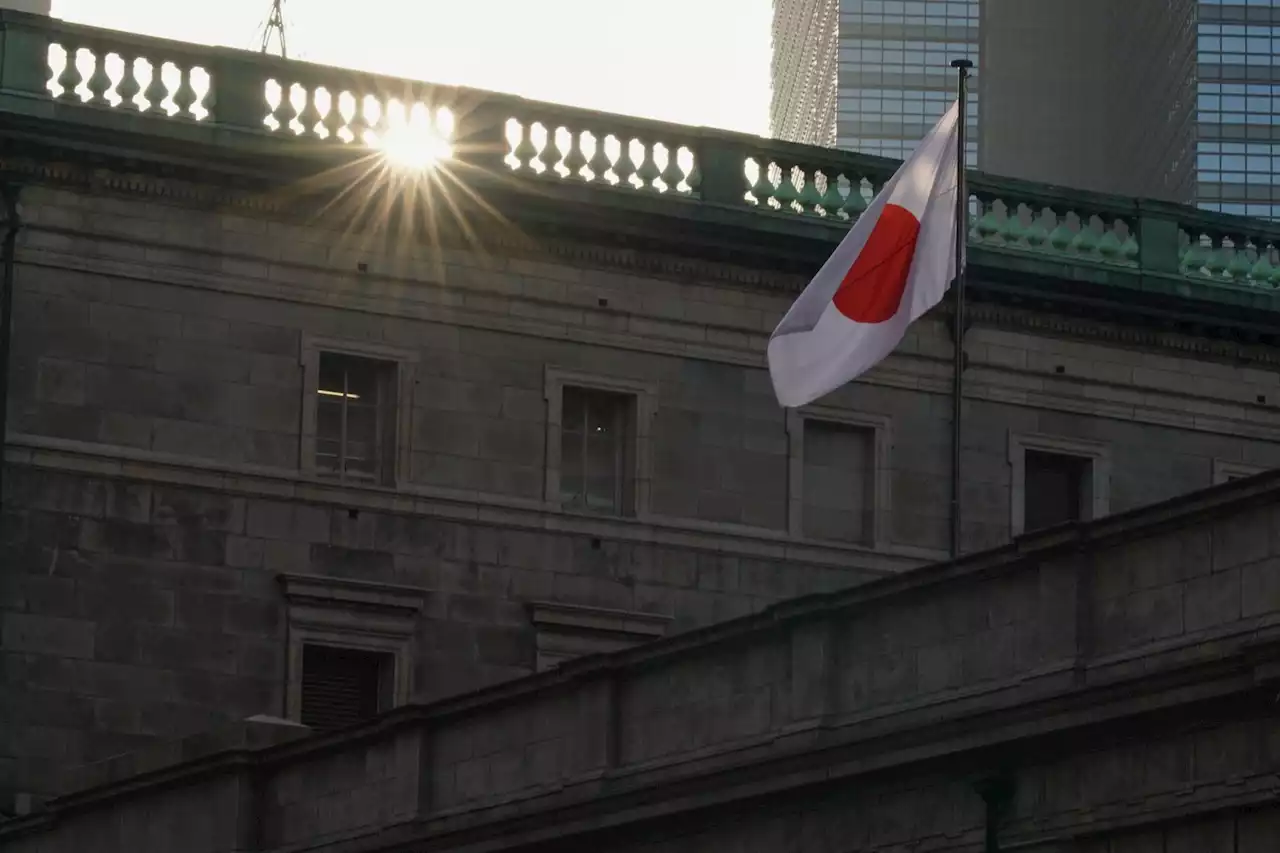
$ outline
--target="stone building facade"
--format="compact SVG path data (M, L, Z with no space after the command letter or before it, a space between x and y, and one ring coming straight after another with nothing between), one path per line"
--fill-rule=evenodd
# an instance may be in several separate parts
M994 837L1001 849L1053 853L1268 853L1280 835L1276 790L1280 735L1276 712L1280 666L1280 476L1273 472L1143 509L1026 536L1002 548L841 591L771 606L765 612L425 706L404 707L363 726L315 738L280 720L260 719L92 767L45 813L0 827L0 844L18 853L98 849L136 852L312 849L317 851L614 849L628 851L973 851Z
M421 177L361 186L382 218L347 209L349 152L234 124L235 90L223 85L211 116L182 120L92 102L102 78L55 75L83 97L56 100L21 62L56 44L118 45L124 53L171 50L173 45L5 14L0 165L22 200L16 254L4 480L4 571L0 579L0 785L15 812L59 790L74 768L262 713L328 731L411 701L432 701L523 676L593 651L610 651L750 614L788 598L847 588L947 557L952 342L945 309L921 321L884 365L808 410L779 410L762 360L766 335L848 223L835 214L790 217L782 188L742 203L744 151L760 162L815 163L872 186L885 162L794 146L754 150L760 140L565 110L539 127L609 127L650 159L657 136L700 162L701 179L665 160L668 194L559 178L574 149L516 136L503 162L468 152L463 124L455 163ZM1280 465L1280 387L1274 298L1258 276L1227 289L1195 277L1236 263L1178 267L1176 231L1212 226L1263 242L1266 225L1177 208L1139 209L1134 202L975 181L979 195L1035 201L1107 225L1123 213L1141 226L1141 255L1089 249L1082 235L1060 254L1018 247L985 217L974 228L963 453L963 543L968 552L1001 545L1030 529L1121 512ZM198 54L216 79L302 68L230 50ZM503 115L526 107L486 94L470 117Z

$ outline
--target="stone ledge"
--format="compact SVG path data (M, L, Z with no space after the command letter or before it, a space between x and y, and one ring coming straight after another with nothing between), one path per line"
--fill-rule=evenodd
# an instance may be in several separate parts
M792 749L786 738L756 736L682 755L679 759L628 765L606 773L590 772L547 788L531 788L424 815L414 830L417 840L450 833L503 832L502 821L517 821L526 832L528 822L548 822L559 831L584 831L602 821L612 824L782 792L817 783L853 777L887 768L1093 725L1199 699L1227 697L1253 688L1234 677L1234 659L1219 659L1214 678L1195 666L1145 673L1122 683L1081 689L1068 685L1028 696L1016 679L1006 684L998 706L963 709L959 714L935 713L921 719L891 719L887 731L861 732L852 738L831 737L842 728L819 727L825 735ZM508 705L502 694L535 695L547 687L577 680L555 675L529 677L519 684L428 705L401 708L362 728L308 739L309 730L272 719L253 718L223 731L165 744L160 748L103 762L109 768L87 788L50 803L52 812L87 807L156 786L173 786L194 775L218 770L205 764L206 759L240 752L249 766L276 766L352 744L393 737L408 726L431 728L461 713L469 717L492 701ZM579 817L559 821L560 812L579 813L585 808L596 813L588 827L578 826ZM1031 702L1039 709L1032 723L1019 711ZM652 801L653 790L676 790L675 796ZM859 743L886 747L868 753ZM612 669L598 664L590 669Z
M400 615L416 613L421 609L425 592L418 588L367 581L362 581L322 576L295 574L280 574L279 580L290 603L317 606L351 607L394 612Z
M662 636L672 620L671 616L558 603L554 602L530 602L529 607L534 626L556 629L603 631L624 633L656 639Z
M77 801L77 793L129 781L168 769L190 764L222 754L237 752L256 752L309 736L312 729L297 722L264 715L258 715L223 727L195 735L167 741L148 748L84 766L74 771L79 782L66 790L57 802L64 807Z
M661 638L673 620L672 616L543 601L528 604L531 621L536 629L537 669L541 671L587 655L609 653Z
M657 516L640 519L587 516L559 510L542 502L416 485L395 490L369 486L341 485L305 477L296 471L244 465L232 465L129 448L10 433L5 453L6 463L81 474L187 486L266 498L302 500L346 509L354 508L393 513L430 515L461 521L706 550L739 556L794 560L824 567L887 575L945 558L945 553L898 545L878 552L863 548L798 540L768 529Z

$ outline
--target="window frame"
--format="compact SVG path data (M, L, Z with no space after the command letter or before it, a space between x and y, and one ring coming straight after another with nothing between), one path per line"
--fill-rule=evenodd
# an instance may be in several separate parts
M1011 431L1009 435L1008 460L1011 467L1010 494L1010 537L1016 537L1025 534L1026 452L1030 451L1075 457L1085 460L1088 466L1085 487L1088 493L1081 495L1080 520L1085 522L1105 517L1110 511L1111 452L1109 445L1099 442L1044 434L1016 433Z
M892 420L890 416L850 411L823 406L806 406L796 409L788 409L786 415L786 429L788 436L788 532L794 538L808 540L804 530L803 508L804 498L804 436L806 421L816 421L871 430L873 434L872 498L873 502L871 533L869 540L860 543L837 540L809 540L832 544L839 544L880 549L889 544L892 515L892 495L890 469L892 441Z
M303 368L303 400L300 430L299 467L303 474L325 482L351 486L395 487L408 482L410 478L412 452L411 435L415 373L419 355L416 351L382 344L334 339L305 334L301 338L300 361ZM380 475L371 480L322 474L316 463L318 416L318 390L320 375L320 356L325 353L369 360L384 364L391 369L395 394L394 407L387 413L391 415L393 435L390 459L379 460Z
M663 638L674 618L668 615L532 600L527 605L536 636L536 672L542 672L573 660L593 654L610 653Z
M392 708L408 703L412 688L412 651L417 619L423 604L424 592L415 588L372 582L296 574L280 574L278 579L283 588L288 610L286 625L286 672L284 706L284 717L300 723L302 707L302 670L304 645L316 645L391 655L390 694Z
M544 475L544 501L554 509L564 512L578 512L605 517L626 517L645 518L650 515L652 464L652 424L657 408L656 384L648 381L588 373L547 365L544 376L544 398L547 403L547 418ZM564 391L566 387L605 393L629 396L633 399L630 428L633 446L630 470L631 488L623 493L622 505L617 514L588 513L565 505L560 492L562 464L563 408Z

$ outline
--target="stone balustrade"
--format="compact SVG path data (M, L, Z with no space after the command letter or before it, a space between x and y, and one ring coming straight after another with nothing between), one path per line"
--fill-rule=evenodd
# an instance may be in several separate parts
M843 228L857 216L898 164L883 158L536 102L519 97L411 81L224 48L203 47L71 24L42 16L0 11L0 110L223 145L255 143L275 147L274 154L299 152L298 143L328 147L382 147L406 127L416 145L435 138L459 173L474 167L546 193L559 184L585 184L610 193L660 195L675 205L710 205ZM1016 266L1019 256L1067 263L1108 284L1107 273L1138 272L1147 291L1153 275L1164 279L1167 293L1186 294L1250 305L1280 286L1279 227L1260 220L1205 212L1191 207L1072 190L974 173L971 177L970 243L985 257ZM106 112L133 112L137 123L123 125L103 118Z

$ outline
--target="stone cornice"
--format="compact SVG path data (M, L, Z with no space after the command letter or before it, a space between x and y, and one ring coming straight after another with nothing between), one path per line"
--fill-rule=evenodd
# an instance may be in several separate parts
M1221 338L1191 335L1172 329L1120 324L1083 316L1032 310L999 303L974 301L966 307L969 322L974 325L986 325L997 328L1050 334L1056 337L1099 342L1166 352L1197 358L1209 358L1226 362L1280 365L1280 348L1276 347ZM939 313L949 316L950 308L944 304Z
M422 607L424 592L419 588L377 582L291 573L283 573L277 576L286 598L291 604L327 607L346 607L367 610L380 610L401 615L417 613Z
M715 226L730 237L699 236L697 229L680 228L671 223L648 229L621 229L610 226L620 215L647 216L642 210L629 214L615 204L603 208L598 221L587 219L572 227L556 220L555 197L563 195L560 208L576 209L590 203L574 198L583 192L610 195L610 189L553 186L551 196L530 195L552 213L532 214L521 230L484 229L485 250L515 257L564 261L578 266L641 273L680 282L717 282L783 294L797 294L844 230L820 220L783 218L788 225L799 227L791 242L752 240L753 222L763 228L777 217L747 209L725 214L734 223ZM36 156L19 153L0 154L0 173L17 180L135 198L177 202L204 208L223 209L303 224L313 219L322 186L271 186L264 177L214 181L191 165L181 166L52 150ZM1054 288L1031 295L1040 300L1067 306L1081 314L1080 323L1063 334L1082 334L1090 322L1125 315L1134 326L1152 325L1169 327L1170 321L1146 309L1146 298L1126 288L1116 288L1104 297L1115 302L1119 312L1077 301L1070 288ZM1189 314L1179 324L1197 324L1228 336L1257 337L1257 330L1245 330L1230 311L1218 316L1213 297L1188 295ZM976 245L971 248L970 284L975 302L1001 294L985 294L984 268L1005 271L1007 252L993 252ZM450 221L438 223L431 236L444 248L470 248L477 230ZM1050 275L1067 275L1073 268L1062 260L1029 254L1017 257L1017 264L1044 262ZM496 180L481 181L481 191L515 199L527 195ZM1135 277L1137 273L1123 269L1092 270L1101 276ZM594 229L587 239L567 240L557 235L582 229ZM672 244L671 232L680 232L683 243ZM747 249L749 263L734 257ZM689 248L686 254L671 250L677 246ZM635 202L634 194L624 193L626 202ZM529 206L515 203L517 212Z
M412 277L351 273L326 267L278 264L297 273L284 280L210 273L198 267L167 267L160 280L170 284L301 303L345 304L352 310L537 336L545 335L589 344L763 368L764 332L744 327L722 326L742 339L742 344L724 345L708 341L669 340L647 333L545 322L472 308L432 294L458 291L458 285ZM985 373L970 380L967 393L976 398L1010 401L1010 394L1026 396L1029 378L1045 386L1035 394L1037 407L1275 440L1280 417L1271 418L1269 406L1245 399L1125 384L1115 387L1130 394L1120 406L1114 394L1095 399L1054 391L1053 384L1066 380L1101 387L1115 384L1085 376L1060 376L972 360L969 368ZM1214 358L1237 366L1249 364L1265 367L1280 366L1280 348L1222 340L1136 326L1127 326L998 303L974 302L969 313L975 324L1011 331L1025 331L1198 358ZM863 382L935 393L950 393L949 356L901 352L863 377ZM158 279L154 266L142 259L129 261L83 256L28 243L19 251L22 262L150 281ZM414 300L353 292L355 284L366 280L416 285ZM1200 410L1188 410L1183 400L1203 400L1214 406L1257 409L1261 416L1247 419L1223 413L1208 421ZM106 240L83 232L44 227L36 223L28 235L29 242L45 234L60 234ZM572 304L495 293L505 300L522 299L583 313L594 309ZM645 320L699 329L701 325L638 313ZM208 250L171 244L163 249L198 254ZM936 317L948 317L946 302L933 312Z

